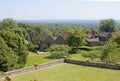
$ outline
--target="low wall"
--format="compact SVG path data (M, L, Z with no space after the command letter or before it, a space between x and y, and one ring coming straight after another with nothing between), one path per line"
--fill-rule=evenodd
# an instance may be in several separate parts
M4 75L0 76L0 80L1 79L5 78L5 76L12 76L23 73L28 72L29 72L37 70L46 68L60 64L66 62L64 63L69 63L81 65L88 66L96 67L105 68L113 69L120 70L120 65L116 64L117 65L113 64L107 64L98 62L94 62L84 61L76 60L65 58L63 59L62 59L50 62L42 64L36 65L31 67L25 68L20 69L7 72L4 73Z
M65 61L67 63L78 64L79 65L90 66L95 67L106 68L113 69L120 70L120 65L116 64L108 64L97 62L83 61L78 60L74 60L66 58Z
M61 60L58 60L46 63L33 66L26 68L24 68L20 69L7 72L4 73L4 75L0 76L0 79L4 78L6 76L12 76L23 73L28 72L34 71L35 70L47 68L52 66L57 65L63 63L64 63L64 59L59 59Z

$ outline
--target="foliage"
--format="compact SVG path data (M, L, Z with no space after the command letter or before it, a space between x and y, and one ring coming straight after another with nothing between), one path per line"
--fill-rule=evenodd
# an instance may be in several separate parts
M114 43L110 44L105 45L102 51L101 60L106 63L113 63L120 62L120 49L118 49L116 44Z
M120 32L117 32L113 33L113 35L111 39L110 40L111 43L117 43L115 44L120 45Z
M111 19L105 19L100 21L100 26L99 30L103 32L115 32L117 30L118 26L118 25L115 20Z
M80 50L89 51L95 50L99 50L103 48L103 46L92 46L94 47L86 46L80 46L79 48Z
M31 43L30 43L26 46L28 46L28 50L32 52L36 51L35 50L38 46Z
M14 69L15 65L17 62L17 57L18 56L14 55L14 53L11 48L8 47L4 40L0 37L0 70L2 71L6 71Z
M7 18L3 19L3 21L1 23L0 29L2 30L2 29L6 30L10 30L18 27L18 25L14 19L10 18Z
M82 50L89 51L93 50L93 47L84 46L80 46L79 49Z
M6 76L5 80L3 81L12 81L11 78L10 78Z
M58 59L65 57L69 57L69 54L67 52L61 51L53 51L55 52L51 52L51 58Z
M19 34L9 31L4 31L6 30L0 32L0 34L1 36L4 40L9 48L11 48L15 55L17 55L18 59L17 60L16 68L20 68L24 66L26 62L27 58L26 60L27 56L27 50L26 46L24 42L24 40Z
M51 47L46 50L51 52L54 51L63 51L67 52L70 51L71 48L67 45L52 45L54 46L49 46Z
M113 33L113 35L109 42L107 43L109 44L107 44L103 47L102 52L101 60L106 63L113 63L120 62L120 32L117 32Z
M52 46L48 49L46 50L51 52L51 57L54 58L63 58L64 56L68 57L69 56L68 52L72 49L67 45L56 45Z
M82 53L82 56L86 58L88 58L92 61L97 58L100 58L100 53L101 55L100 51L96 50L97 51L91 51Z
M35 79L33 80L29 80L32 81L39 81Z
M77 29L73 29L69 30L69 35L67 39L67 43L70 47L78 49L78 48L80 45L84 45L85 43L85 36L84 32L81 31L83 30Z

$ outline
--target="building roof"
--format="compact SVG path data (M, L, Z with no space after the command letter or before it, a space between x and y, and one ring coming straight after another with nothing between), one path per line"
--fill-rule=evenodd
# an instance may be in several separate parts
M95 42L99 42L99 38L92 38L90 39L86 38L86 41L91 43Z
M64 44L65 42L65 38L64 40L63 36L59 35L59 37L58 35L55 41L54 39L54 44Z
M66 40L68 36L68 32L63 32L62 35L62 37Z
M92 39L92 34L90 33L89 32L86 36L86 38L90 39L91 37Z
M41 38L40 37L40 41L44 41L50 36L51 38L51 36L47 34L43 34Z
M99 33L99 36L102 37L106 37L110 35L112 33L106 32L103 32Z

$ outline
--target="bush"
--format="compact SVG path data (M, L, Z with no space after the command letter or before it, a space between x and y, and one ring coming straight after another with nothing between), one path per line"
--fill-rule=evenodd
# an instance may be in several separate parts
M10 79L7 75L4 81L12 81L11 78Z
M68 57L69 55L69 51L72 49L67 45L53 45L55 46L51 46L48 50L47 48L47 51L51 52L51 57L55 59L55 58L60 59L58 58L63 58L64 56Z
M92 49L92 47L84 46L80 46L79 48L80 50L91 51Z
M99 50L103 48L103 46L96 46L92 47L86 46L80 46L79 49L81 50L90 51L95 50Z
M57 52L59 51L55 51L51 53L51 57L55 59L59 59L65 57L69 57L69 54L67 52L61 51Z
M33 45L31 42L29 45L28 43L28 50L32 52L34 52L37 47L37 45Z
M72 49L67 45L52 45L54 46L50 46L46 51L51 51L49 52L56 51L61 51L68 52Z
M88 58L92 61L97 58L100 58L100 53L101 55L100 51L90 51L88 52L83 52L82 55L83 57Z
M115 44L109 44L105 45L103 50L102 51L101 60L106 63L113 63L120 62L120 49L118 48L117 47Z

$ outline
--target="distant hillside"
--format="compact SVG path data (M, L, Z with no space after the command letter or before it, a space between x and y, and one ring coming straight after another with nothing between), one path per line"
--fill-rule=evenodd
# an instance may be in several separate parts
M78 24L87 25L85 24L90 25L95 25L99 24L99 20L17 20L17 22L24 23L36 23L49 24Z
M101 20L17 20L17 22L22 23L29 23L36 24L34 23L41 24L74 24L87 25L98 25L100 21ZM117 22L120 26L120 20L117 20Z

